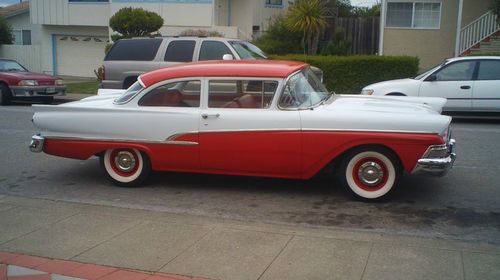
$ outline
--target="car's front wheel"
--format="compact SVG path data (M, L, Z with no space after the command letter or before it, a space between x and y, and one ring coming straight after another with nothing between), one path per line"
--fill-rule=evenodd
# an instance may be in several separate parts
M124 149L108 149L100 158L101 162L101 166L109 179L119 186L126 187L137 187L141 185L148 176L151 170L151 165L149 159L146 154L136 149Z
M11 94L11 92L8 86L4 84L0 83L0 105L9 105L12 97Z
M351 151L347 154L342 163L341 173L341 177L344 184L350 192L359 198L366 200L376 200L386 196L393 190L399 176L401 167L396 157L389 151L385 149L377 147L367 147Z

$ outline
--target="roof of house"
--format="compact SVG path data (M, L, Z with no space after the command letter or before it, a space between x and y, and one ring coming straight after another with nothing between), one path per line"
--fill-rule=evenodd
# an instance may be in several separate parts
M308 64L301 62L284 61L262 60L234 60L230 61L208 61L182 64L160 69L141 75L140 80L144 86L148 87L159 82L170 79L193 77L274 77L283 78L287 77L291 74L308 66Z
M10 17L29 11L29 1L23 1L23 2L16 4L11 5L1 8L0 9L0 16L7 18Z

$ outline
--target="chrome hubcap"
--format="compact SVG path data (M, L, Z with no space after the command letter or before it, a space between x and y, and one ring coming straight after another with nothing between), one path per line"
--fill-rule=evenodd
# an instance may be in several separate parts
M384 172L382 166L375 162L369 162L362 164L359 168L358 173L358 177L360 181L364 184L369 186L373 186L378 184L382 181L384 176Z
M133 154L131 152L125 151L122 151L118 152L114 160L115 164L120 171L127 172L133 169L134 169L135 165L136 165L136 161Z

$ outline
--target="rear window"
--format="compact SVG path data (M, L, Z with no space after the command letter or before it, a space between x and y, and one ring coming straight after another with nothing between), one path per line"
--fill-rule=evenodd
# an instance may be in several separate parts
M116 42L106 56L104 60L107 61L117 60L144 61L150 61L154 59L157 53L159 47L162 41L162 38L156 39L142 39L120 40Z
M164 60L170 62L191 62L193 58L193 55L196 42L191 40L179 40L177 41L173 41L169 43L165 56Z

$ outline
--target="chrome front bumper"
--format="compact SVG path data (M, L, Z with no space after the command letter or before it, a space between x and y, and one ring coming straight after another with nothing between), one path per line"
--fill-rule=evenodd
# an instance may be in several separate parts
M29 148L31 152L39 153L43 151L44 143L45 138L39 135L33 135L32 138Z
M421 174L437 176L443 176L452 168L456 158L456 154L453 152L455 144L455 139L449 139L447 144L442 145L429 147L423 158L419 159L416 166L412 172L412 174ZM434 153L442 153L446 153L444 157L432 157L431 155Z

